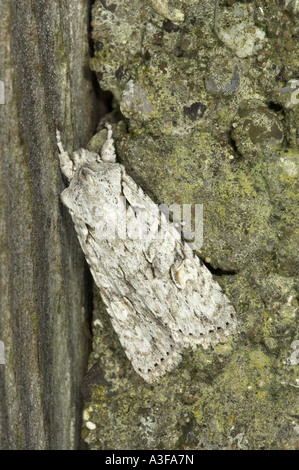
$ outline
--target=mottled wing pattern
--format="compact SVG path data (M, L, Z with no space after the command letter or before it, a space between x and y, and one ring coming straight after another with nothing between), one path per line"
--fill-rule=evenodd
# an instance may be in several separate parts
M99 288L113 326L127 355L136 371L149 382L155 380L171 369L180 361L182 348L199 344L205 346L226 340L227 336L234 332L236 325L234 309L209 271L186 243L182 241L176 229L165 218L154 203L127 174L123 166L117 163L101 161L97 155L82 149L74 155L75 164L73 168L69 162L63 162L68 169L70 185L62 194L62 200L71 213L80 242L95 281ZM111 236L111 231L118 213L119 196L125 196L127 233L125 237ZM141 221L147 220L147 231L142 237L138 231ZM163 229L163 237L157 237Z

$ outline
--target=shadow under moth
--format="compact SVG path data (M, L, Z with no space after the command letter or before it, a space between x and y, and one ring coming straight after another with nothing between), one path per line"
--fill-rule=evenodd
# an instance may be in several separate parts
M69 186L61 193L61 198L71 214L79 240L95 282L98 287L114 328L124 349L136 372L149 382L155 381L179 363L183 348L199 345L204 347L226 341L228 336L234 332L236 327L235 311L211 273L182 238L174 226L126 172L124 166L116 162L111 126L107 124L108 134L100 155L84 149L74 152L72 160L63 148L59 131L57 135L61 170L69 182ZM147 230L141 237L139 227ZM114 229L117 224L118 233Z

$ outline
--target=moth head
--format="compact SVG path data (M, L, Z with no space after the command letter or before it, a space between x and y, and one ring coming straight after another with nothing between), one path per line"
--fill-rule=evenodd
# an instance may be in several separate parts
M115 163L115 157L114 142L112 138L112 127L107 123L107 138L101 150L101 157L96 153L85 149L81 149L73 153L72 160L64 149L62 145L59 131L57 131L57 142L60 153L60 161L62 171L70 183L68 188L64 190L61 196L62 201L68 208L72 214L77 216L83 221L91 226L106 218L110 211L104 209L110 204L113 208L117 203L122 191L121 182L121 165Z
M74 164L74 171L79 170L84 167L88 167L96 169L98 165L101 160L98 154L94 152L91 152L85 149L82 148L74 152L72 157Z
M112 128L110 124L106 124L107 132L107 137L105 142L102 147L101 152L101 157L97 154L84 149L74 152L72 160L68 153L64 148L62 142L60 133L57 127L56 130L56 140L59 151L59 155L61 171L66 177L70 182L75 175L76 169L83 167L85 164L89 166L95 166L97 162L116 163L116 157L114 145L114 141L112 137Z
M79 166L76 167L68 188L63 191L61 195L62 202L67 206L70 212L81 218L84 222L93 227L101 220L109 218L112 213L112 208L119 204L119 197L122 191L121 180L122 175L121 170L121 165L99 161L92 154L83 160L83 165L81 160ZM111 210L107 210L109 206Z

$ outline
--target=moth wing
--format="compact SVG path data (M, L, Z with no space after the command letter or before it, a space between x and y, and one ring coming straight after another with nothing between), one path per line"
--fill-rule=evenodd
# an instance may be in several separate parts
M181 345L176 343L171 334L170 330L154 315L149 306L152 299L137 291L133 283L134 274L130 274L126 269L125 263L127 250L124 245L122 240L114 241L96 240L97 233L90 233L81 219L73 217L80 243L96 284L99 289L114 328L124 349L136 372L148 382L152 382L174 367L181 359ZM139 266L144 275L144 270L147 260L140 258L140 264L144 263L143 268ZM138 265L129 260L129 264L136 266ZM135 241L131 246L135 247ZM122 255L125 259L121 261ZM144 295L146 300L142 299Z
M182 241L176 229L170 222L164 221L164 230L162 238L152 241L150 237L143 239L143 250L156 276L152 283L152 298L159 299L160 304L167 303L169 308L164 310L164 317L174 339L185 346L201 344L205 347L211 344L227 340L227 337L235 331L236 325L235 311L227 297L222 291L219 285L213 278L211 273L194 253L187 243ZM158 209L155 203L143 192L123 169L122 184L123 192L129 204L136 207L144 206L157 218L162 216L157 214Z
M126 173L123 166L110 163L112 172L108 169L101 179L99 187L84 186L76 185L76 190L68 193L70 210L80 242L95 281L100 290L112 322L126 353L137 373L150 382L156 379L172 368L180 361L182 347L199 344L204 346L220 341L233 331L234 319L234 310L209 271L193 253L186 243L182 242L178 233L172 225L163 218L157 206ZM97 209L97 204L109 203L111 199L117 199L122 192L127 202L126 219L130 236L123 239L103 235L102 226L106 219L110 222L111 210L107 213ZM137 213L148 217L146 226L150 235L134 239L133 234L140 225ZM155 229L161 232L163 226L162 238L155 239ZM88 194L88 198L80 197L81 191ZM109 190L107 194L101 190L107 186ZM118 175L116 182L114 173ZM86 212L90 214L87 220Z
M134 368L146 381L151 382L163 375L167 371L171 370L181 359L180 348L175 342L169 330L159 323L150 313L147 308L135 303L134 306L126 297L122 298L107 299L106 304L108 313L110 314L112 324L126 353Z

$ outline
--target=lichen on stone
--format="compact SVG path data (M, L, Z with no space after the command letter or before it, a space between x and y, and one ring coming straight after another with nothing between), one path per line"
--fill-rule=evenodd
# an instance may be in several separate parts
M228 8L219 8L219 1L216 1L217 8L215 14L215 30L218 37L221 41L235 53L238 57L243 58L253 55L265 45L265 31L255 25L253 13L254 13L253 8L249 5L243 5L237 2Z
M97 424L94 430L84 425L84 439L95 449L298 449L298 365L286 360L295 352L291 345L298 339L297 277L298 273L298 147L299 107L293 86L298 78L298 15L296 2L257 2L193 0L189 2L163 2L171 15L160 10L162 2L97 0L93 5L92 29L95 51L92 63L101 87L112 92L114 111L107 117L113 124L118 158L126 170L156 203L203 204L204 243L198 254L212 272L235 307L238 317L238 334L228 342L208 350L187 351L181 364L154 385L149 385L136 375L125 356L97 294L95 295L93 352L90 358L90 368L96 364L99 369L89 382L90 393L86 395L86 421ZM99 151L104 120L99 123L99 134L90 142L90 150Z

